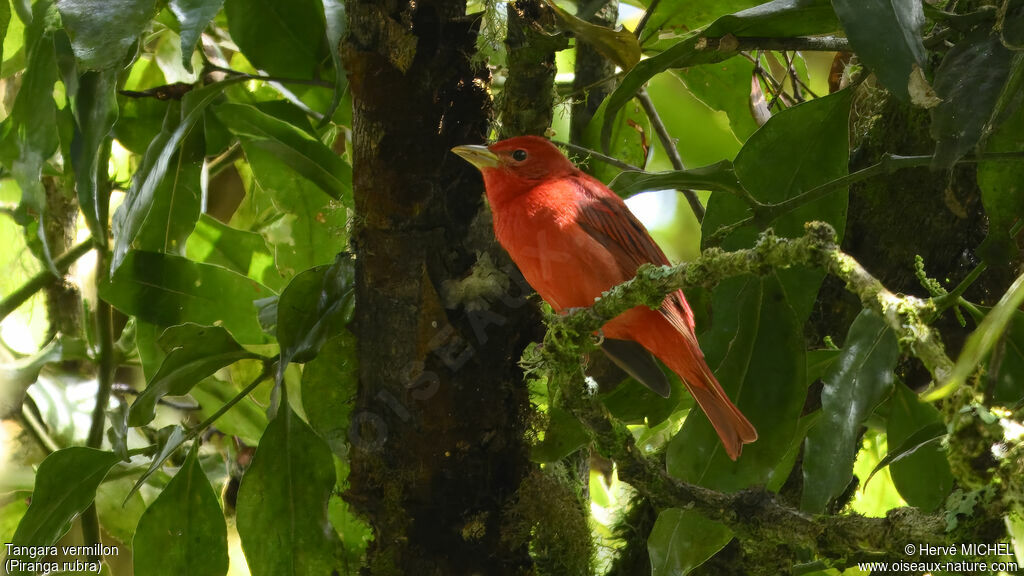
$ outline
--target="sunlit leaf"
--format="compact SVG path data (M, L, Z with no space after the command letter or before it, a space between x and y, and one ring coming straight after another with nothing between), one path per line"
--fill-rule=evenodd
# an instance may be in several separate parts
M71 148L71 160L75 173L79 204L93 237L101 237L107 229L108 206L106 202L97 202L97 193L108 177L107 166L100 166L101 157L100 150L118 117L116 94L118 76L116 71L88 72L79 77L74 110L76 122L74 139Z
M101 70L115 67L122 63L128 51L156 13L156 0L57 0L56 4L61 15L61 20L71 39L75 54L86 69Z
M653 576L672 576L685 575L711 557L725 542L732 538L732 533L722 525L706 519L696 512L671 508L660 513L648 539L647 545Z
M725 61L680 69L675 72L695 97L713 109L725 112L728 116L732 130L740 141L745 141L759 127L751 112L749 86L754 69L751 61L741 56L736 56Z
M917 395L903 384L898 382L890 403L889 416L886 429L889 452L879 467L888 463L892 480L904 500L909 504L928 512L938 509L946 500L953 487L953 478L948 460L938 440L946 434L946 426L935 406L920 401ZM935 440L922 438L923 434L931 434Z
M197 459L198 446L194 446L182 466L145 512L139 522L132 548L135 573L157 576L186 574L201 576L220 576L228 571L227 527L217 497Z
M573 32L575 37L593 47L606 58L625 70L629 70L639 62L641 57L641 50L636 38L629 30L614 30L582 20L564 10L551 0L545 0L546 5L552 9L563 27Z
M882 317L867 308L858 315L851 326L839 357L824 377L825 384L821 396L823 415L817 426L808 434L803 462L804 484L801 507L812 512L822 512L830 499L843 492L851 480L858 439L865 420L892 389L893 373L899 353L896 337Z
M213 18L219 11L225 0L170 0L169 7L180 23L181 64L189 72L193 72L192 61L192 54L202 32Z
M256 233L235 229L206 214L201 214L192 233L186 242L186 256L194 261L217 265L250 277L275 290L284 288L284 279L274 267L274 258L262 236Z
M214 425L217 430L229 436L236 436L245 443L253 445L257 444L268 423L266 412L267 407L258 403L254 397L262 388L258 388L253 393L238 402L218 418ZM248 382L228 382L207 378L191 389L190 396L198 402L200 407L198 414L203 419L209 418L237 395ZM270 388L272 384L266 384L266 389Z
M133 251L127 253L123 264L110 279L100 286L100 296L124 312L153 323L168 326L191 322L202 325L221 325L243 344L263 343L266 338L257 320L254 301L272 295L271 291L254 280L217 266L193 262L181 257L158 253Z
M731 162L722 161L712 165L680 171L652 172L623 171L610 183L610 187L620 196L628 197L644 191L687 188L727 192L731 192L741 189Z
M38 467L32 498L32 503L19 524L12 540L13 546L53 546L71 527L73 520L93 503L97 488L112 466L120 459L111 452L76 446L60 450L49 455ZM19 559L26 562L31 561L31 557L12 554L7 556L8 560ZM16 570L11 574L26 574L20 570Z
M586 429L578 419L566 410L553 405L548 411L548 423L543 440L532 447L531 454L531 460L542 463L547 462L557 462L589 443L590 435Z
M256 357L239 346L227 331L218 326L201 326L194 323L169 327L160 337L159 343L167 352L159 370L132 404L129 415L129 425L134 427L146 425L156 416L156 404L165 395L179 396L185 394L200 381L225 366L242 359Z
M242 479L237 502L237 526L248 565L254 576L281 576L331 573L338 538L327 519L328 504L336 479L330 448L291 410L286 395L282 396L277 415L264 433L249 468Z
M330 107L325 113L324 123L328 122L341 102L348 85L341 56L341 49L340 44L345 31L347 20L344 2L340 0L322 0L326 26L326 33L329 52L331 60L335 73L335 88Z

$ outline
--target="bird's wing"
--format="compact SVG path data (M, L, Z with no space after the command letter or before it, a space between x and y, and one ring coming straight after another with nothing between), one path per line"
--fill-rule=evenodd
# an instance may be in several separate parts
M668 265L669 261L644 227L628 208L622 200L597 180L582 175L575 180L581 188L580 203L577 214L579 227L609 250L626 279L634 276L638 267L646 262L658 265ZM660 311L684 334L695 341L693 313L680 290L668 296Z

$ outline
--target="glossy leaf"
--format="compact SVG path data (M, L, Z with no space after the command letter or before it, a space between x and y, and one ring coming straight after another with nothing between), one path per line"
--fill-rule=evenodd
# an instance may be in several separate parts
M988 312L968 338L950 375L942 386L925 393L923 399L930 402L946 397L966 381L1003 335L1015 316L1019 316L1019 310L1024 301L1024 273L1014 281L995 306Z
M181 63L187 72L193 72L192 55L196 45L203 31L220 9L225 0L170 0L169 7L180 24Z
M284 286L284 280L274 266L274 258L262 236L256 233L233 228L206 214L201 214L192 233L188 238L185 249L186 256L194 261L217 265L254 279L274 290L281 290Z
M826 374L822 394L822 419L808 435L803 461L804 483L801 506L804 510L821 513L830 499L843 492L851 480L861 429L870 414L892 389L893 374L899 355L899 347L895 336L882 317L870 310L864 310L857 317L851 326L839 357Z
M936 511L945 502L951 491L954 483L949 462L938 441L924 445L918 444L913 452L905 452L903 457L890 462L890 473L894 484L905 502L926 512ZM887 430L887 441L890 446L900 446L915 435L918 430L929 427L933 430L945 429L945 425L939 412L934 406L920 401L917 395L903 384L898 382L891 400Z
M39 466L32 495L32 503L21 520L12 539L13 546L53 546L71 527L73 520L93 503L97 488L112 466L120 459L111 452L76 446L60 450L47 456ZM17 555L9 555L8 559L15 559ZM17 570L14 574L24 573Z
M349 331L343 331L324 343L320 353L303 367L301 386L303 407L310 425L328 444L335 455L340 458L346 458L348 452L347 439L350 412L354 403L358 381L358 368L355 337Z
M728 541L732 536L732 532L720 524L707 520L696 512L674 508L669 508L660 513L648 538L647 545L653 576L680 576L685 575L711 557L722 545L722 540Z
M141 169L135 174L132 187L114 217L115 239L111 267L112 274L119 267L144 225L152 208L156 203L160 188L172 165L171 160L184 140L191 132L203 115L204 109L219 96L226 86L241 79L229 79L190 92L183 97L181 122L172 130L166 130L150 144Z
M224 326L238 342L245 344L263 343L266 338L257 320L254 301L272 294L270 290L253 280L220 267L193 262L181 257L158 253L133 251L127 253L123 264L110 279L100 286L100 296L124 312L148 322L168 326L191 322L198 324Z
M118 117L118 108L116 97L118 76L116 71L86 72L77 80L78 88L75 98L75 132L71 148L71 161L75 172L78 201L93 237L102 237L107 229L108 207L106 200L97 202L97 192L108 177L108 166L100 166L101 158L100 150Z
M893 2L889 0L833 0L833 6L856 54L875 74L884 86L904 100L910 99L909 83L914 67L924 69L926 58L921 33L924 17L920 0Z
M937 143L932 165L933 169L947 169L964 155L975 147L992 115L1009 73L1012 53L1002 45L997 36L984 29L980 29L968 35L947 52L935 74L934 87L942 102L932 110L931 134Z
M348 164L323 143L291 124L268 115L251 106L240 104L227 103L217 107L216 112L218 118L234 133L245 140L246 153L255 148L275 155L284 165L315 184L334 199L343 201L348 206L352 206L351 169Z
M590 435L579 419L567 411L557 406L553 406L548 409L548 423L543 440L532 447L530 456L532 461L541 463L556 462L570 455L590 442Z
M230 35L246 57L254 66L272 75L290 77L313 78L319 64L327 58L326 50L324 13L320 0L294 0L285 5L273 0L226 0L224 6Z
M237 525L248 564L254 576L282 576L331 573L338 539L327 519L328 502L335 484L335 471L330 449L290 408L286 395L282 395L278 414L269 424L261 439L251 464L242 479L237 502Z
M56 4L61 16L61 20L71 39L75 55L86 69L99 70L113 68L121 64L130 48L145 29L156 12L156 0L57 0Z
M218 576L226 574L228 567L227 528L216 494L199 464L196 444L182 466L141 518L132 545L134 573L156 576L186 574L200 576Z
M839 29L839 22L830 0L773 0L735 13L719 17L705 30L704 35L710 37L720 37L729 34L739 37L788 37L818 35L834 32Z
M160 337L159 344L168 352L158 371L132 404L129 414L129 425L135 427L146 425L156 416L156 404L165 395L179 396L187 393L195 385L221 368L242 359L256 357L239 346L227 331L218 326L204 326L188 323L168 328Z
M344 2L340 0L322 0L326 26L326 32L328 48L331 61L335 74L335 87L330 106L325 113L324 126L333 117L348 87L347 77L341 57L341 41L344 35L347 22Z
M624 70L629 70L641 60L641 48L636 38L630 31L622 29L615 30L585 21L569 13L550 0L545 0L546 5L554 12L562 27L572 32L575 37L591 46L609 60Z
M619 195L627 198L644 191L687 188L727 192L737 191L741 188L731 162L724 160L712 165L680 171L652 172L623 171L611 182L610 187Z
M346 254L340 254L332 266L318 267L301 273L292 280L282 293L277 306L277 339L281 346L282 371L289 361L305 362L315 357L326 340L340 333L351 317L354 307L354 261Z

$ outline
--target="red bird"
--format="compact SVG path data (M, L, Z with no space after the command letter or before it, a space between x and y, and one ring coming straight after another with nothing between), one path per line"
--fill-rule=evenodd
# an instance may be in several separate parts
M471 145L454 147L453 151L477 167L482 173L493 216L495 235L532 287L558 312L591 305L603 292L634 277L640 264L669 265L667 258L623 201L601 182L577 169L550 141L533 135L502 140L488 147ZM636 306L605 324L602 329L605 338L602 349L622 368L657 393L668 398L670 386L650 354L658 358L681 378L716 430L728 455L734 460L740 455L743 445L757 440L757 431L729 399L706 364L695 335L693 314L681 290L668 295L658 310Z

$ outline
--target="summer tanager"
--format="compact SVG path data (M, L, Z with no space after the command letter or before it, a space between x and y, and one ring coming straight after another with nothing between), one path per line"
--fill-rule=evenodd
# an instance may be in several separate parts
M487 147L472 145L454 147L453 151L477 167L482 173L493 216L495 235L532 287L558 312L592 305L601 292L632 278L643 263L668 264L667 258L622 200L599 181L576 168L549 140L533 136L522 136L501 141ZM706 363L695 335L693 314L681 290L668 294L659 310L636 306L603 325L603 349L620 367L659 394L668 398L670 386L650 354L658 358L681 378L716 430L729 457L736 460L744 444L757 440L756 430L726 395Z

